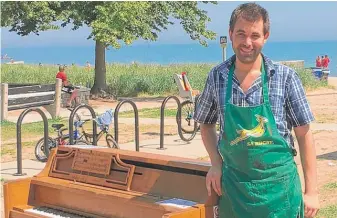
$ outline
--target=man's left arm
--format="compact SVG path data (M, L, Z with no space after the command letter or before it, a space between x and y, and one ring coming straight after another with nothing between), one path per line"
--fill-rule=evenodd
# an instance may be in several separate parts
M319 209L318 193L317 186L317 181L316 154L314 141L312 133L310 129L310 124L314 119L313 115L306 97L304 89L300 79L297 73L293 72L291 75L287 85L287 104L287 117L289 118L294 130L297 140L299 147L302 167L304 176L305 186L304 200L305 206L305 217L314 217Z
M307 124L302 126L294 127L294 131L299 145L301 160L305 183L305 193L309 195L314 195L318 194L317 185L317 176L316 157L316 153L315 149L313 136L309 124Z

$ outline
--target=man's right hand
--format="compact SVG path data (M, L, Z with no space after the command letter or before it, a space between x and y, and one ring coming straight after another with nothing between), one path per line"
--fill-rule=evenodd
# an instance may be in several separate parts
M208 172L206 178L206 187L208 192L208 196L211 196L212 188L213 188L216 193L220 196L222 195L221 185L222 167L221 165L215 165L217 166L212 166Z

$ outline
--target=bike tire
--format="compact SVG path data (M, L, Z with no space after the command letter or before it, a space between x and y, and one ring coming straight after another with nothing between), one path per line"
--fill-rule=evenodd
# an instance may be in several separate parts
M118 144L115 140L111 134L107 134L106 137L106 141L109 148L121 149L120 148Z
M195 105L192 101L188 100L181 103L181 117L178 117L178 112L176 115L176 123L181 122L181 131L187 134L194 134L198 129L198 124L196 128L195 122L196 124L196 122L193 118L189 120L192 120L193 129L185 127L186 126L182 124L186 122L187 126L191 126L191 122L187 121L188 118L187 117L192 115L193 114L195 109Z
M36 159L41 162L46 162L48 160L49 152L47 157L46 153L45 155L44 142L44 137L40 139L36 144L34 152L35 154ZM57 144L56 143L56 142L53 138L49 137L48 138L48 145L49 143L49 142ZM39 152L42 152L42 154L39 154ZM52 146L47 146L50 147Z
M179 125L178 128L178 133L180 137L183 141L188 142L192 140L193 140L196 135L196 134L199 129L198 125L197 124L196 122L195 125L195 131L191 133L187 133L186 132L184 136L184 134L181 128L179 131ZM185 136L185 135L186 135L189 134L189 136Z

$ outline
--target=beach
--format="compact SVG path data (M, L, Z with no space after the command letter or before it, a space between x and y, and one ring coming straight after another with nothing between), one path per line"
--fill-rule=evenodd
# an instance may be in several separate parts
M328 78L328 83L329 85L334 86L337 88L337 76L333 77L335 76L332 76ZM337 103L336 101L336 105L337 107Z

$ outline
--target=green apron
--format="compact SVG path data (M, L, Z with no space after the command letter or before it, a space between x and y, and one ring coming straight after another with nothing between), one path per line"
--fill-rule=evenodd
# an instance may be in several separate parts
M222 186L223 193L219 201L219 210L220 218L265 218L270 217L289 218L304 217L304 209L300 179L298 174L291 147L287 143L283 137L279 134L269 101L267 75L264 69L264 63L261 67L261 73L263 92L263 104L251 107L241 107L231 104L230 101L232 94L232 85L234 70L234 63L229 72L225 103L225 121L224 136L220 142L219 151L223 159Z

